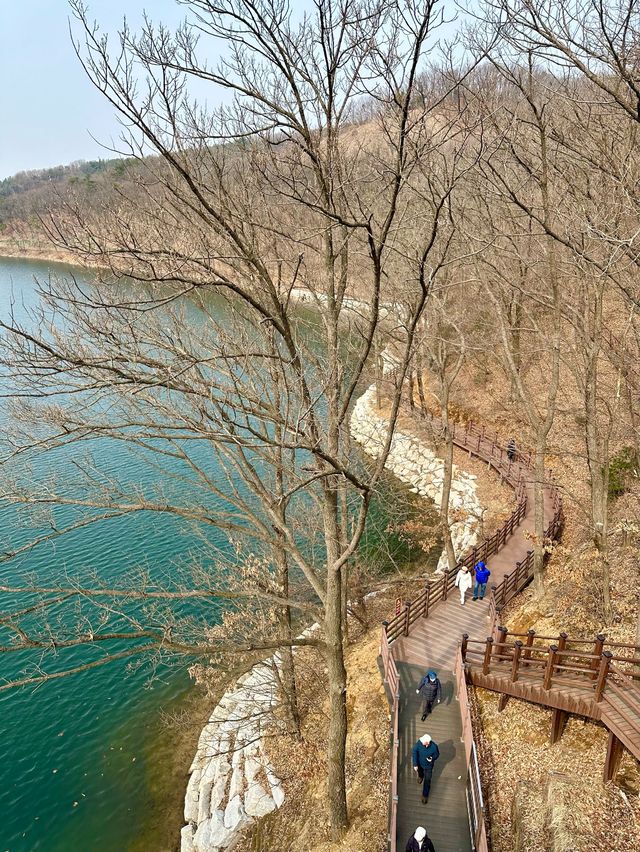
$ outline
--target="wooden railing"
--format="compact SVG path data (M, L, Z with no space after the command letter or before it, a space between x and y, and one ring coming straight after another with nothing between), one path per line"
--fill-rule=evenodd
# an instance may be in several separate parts
M524 633L511 633L503 626L497 628L497 638L490 636L483 640L472 640L464 633L461 645L461 661L469 671L481 671L483 675L499 674L514 685L524 678L528 684L538 683L546 693L555 690L574 690L571 694L577 712L586 713L607 723L607 712L622 717L628 734L637 740L639 748L635 753L638 758L640 749L640 646L609 641L600 633L592 639L570 639L565 631L554 637L537 635L534 629Z
M399 743L399 707L400 687L398 671L390 649L385 628L381 632L380 653L384 675L384 681L390 705L390 757L389 790L388 847L388 852L396 852L397 817L398 801L398 765Z
M516 493L516 505L510 516L494 534L467 552L453 569L447 568L441 576L434 580L429 580L415 599L405 602L404 608L392 618L383 623L389 643L410 632L411 625L420 618L426 618L433 607L448 597L455 585L455 577L460 567L464 565L470 569L480 560L486 560L501 549L521 523L527 512L526 478L531 466L531 452L516 452L514 460L509 459L507 450L499 445L497 432L490 433L470 422L464 425L454 424L452 430L454 443L490 464L502 478L512 486ZM514 571L505 576L502 582L490 590L490 616L493 622L504 605L531 580L533 573L533 555L531 551L521 563L516 563ZM553 539L558 536L562 523L562 502L557 487L552 482L546 487L553 500L553 517L545 531L545 538ZM438 418L431 417L432 422L437 424Z
M463 660L460 651L456 656L454 671L456 686L456 694L459 702L462 724L462 739L464 743L467 769L466 795L470 829L475 852L487 852L488 848L485 810L482 792L477 752L473 736L473 730Z
M497 585L492 585L490 589L489 602L489 613L490 625L489 632L493 632L495 628L499 623L501 611L507 603L526 587L533 577L534 571L534 550L528 550L524 560L516 563L514 569L503 577L502 581ZM544 540L553 541L559 537L563 523L562 504L557 488L553 487L553 504L554 512L551 520L544 532Z

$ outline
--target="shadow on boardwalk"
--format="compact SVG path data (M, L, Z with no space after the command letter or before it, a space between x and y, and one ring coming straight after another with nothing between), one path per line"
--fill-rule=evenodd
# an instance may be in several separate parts
M398 662L401 686L399 727L400 735L398 778L399 807L398 812L397 849L403 852L408 839L419 825L425 826L437 852L469 852L471 845L465 800L466 768L459 707L454 695L454 676L452 671L441 670L439 674L443 689L443 700L425 721L421 723L422 701L415 691L424 673L424 667ZM425 805L421 802L422 785L417 782L417 774L412 770L411 751L416 739L428 732L440 748L440 757L435 766L429 802Z
M398 616L385 623L382 647L383 661L392 657L395 664L389 667L389 683L398 696L398 759L397 812L391 807L391 824L395 821L395 848L401 852L418 825L424 825L438 852L466 852L472 848L467 801L467 764L462 736L462 719L459 704L454 695L454 669L463 632L477 638L487 636L494 627L488 623L491 612L497 612L493 591L482 601L474 602L468 593L465 605L461 605L457 589L449 589L450 582L440 582L438 594L429 606L430 592L424 592ZM523 587L529 579L527 554L534 529L534 491L529 458L514 471L505 450L474 425L455 429L454 442L491 465L516 488L518 504L506 525L464 558L468 565L482 555L491 571L490 585L497 585L501 591L500 606ZM441 749L429 802L424 806L421 801L421 790L411 766L411 750L418 737L428 732ZM438 670L446 698L434 711L433 715L422 723L420 701L414 690L428 668ZM544 497L545 528L552 538L561 526L561 503L553 486L545 484ZM483 849L487 848L478 780L475 775L470 788L474 801L474 829L476 840Z

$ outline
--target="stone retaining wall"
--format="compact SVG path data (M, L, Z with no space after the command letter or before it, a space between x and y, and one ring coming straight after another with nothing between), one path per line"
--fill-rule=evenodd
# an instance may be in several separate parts
M257 818L264 816L280 806L284 800L284 792L266 753L263 737L266 728L274 725L273 709L278 702L278 674L279 658L277 654L267 661L257 664L222 696L200 736L196 755L191 765L184 812L186 824L181 831L181 852L219 852L232 846L239 832Z
M181 852L221 852L232 847L240 832L254 820L280 807L284 799L284 792L266 753L263 736L267 728L273 725L273 709L278 701L277 655L255 666L223 695L202 732L191 768L185 801L185 824L181 834ZM413 492L432 500L439 506L442 494L444 464L423 441L409 433L396 429L386 466L397 478L411 486ZM478 535L477 526L481 511L476 492L475 475L464 472L454 465L450 502L451 509L463 509L465 519L452 525L451 532L456 556L476 545ZM388 423L375 407L375 387L373 384L357 401L351 414L350 429L353 437L370 456L377 456L386 438ZM385 358L385 373L395 368L393 357ZM437 568L442 571L446 564L446 555L443 551Z
M402 481L411 486L413 492L431 500L439 507L441 502L444 477L444 461L436 456L427 444L412 434L396 429L387 461L386 468ZM457 557L477 544L479 520L481 516L481 507L477 496L476 475L465 472L453 464L452 482L449 506L454 510L462 510L464 519L451 524L452 543ZM367 454L376 457L386 441L388 426L387 420L376 409L375 403L376 395L375 385L371 385L357 401L352 412L350 426L351 433ZM438 562L438 571L443 571L446 566L446 554L444 550Z

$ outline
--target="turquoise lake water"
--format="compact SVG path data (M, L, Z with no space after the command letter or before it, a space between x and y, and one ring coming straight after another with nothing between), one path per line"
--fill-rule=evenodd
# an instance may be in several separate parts
M123 852L139 841L144 814L159 802L152 800L151 782L163 768L149 763L149 754L162 708L173 706L189 689L188 662L183 659L161 668L149 686L149 666L132 670L123 661L33 688L0 692L0 851L46 850L50 852ZM143 569L158 584L179 580L184 565L194 555L204 562L230 550L224 535L214 528L198 535L189 524L170 516L147 513L100 521L0 564L0 584L25 585L35 579L42 584L61 584L66 577L96 579L114 586L124 584ZM152 488L158 472L143 458L128 452L108 439L92 440L81 452L90 451L97 466L117 481ZM34 277L47 275L48 264L0 259L0 312L4 318L14 302L17 314L34 301ZM0 551L13 550L51 520L35 516L18 506L0 506ZM66 449L50 457L35 460L29 474L38 480L55 475L71 476L73 451ZM38 658L22 653L0 655L0 680L16 677L21 672L34 673ZM82 664L103 653L82 647L65 657L66 663ZM194 613L204 622L216 621L215 603ZM57 525L68 521L76 510L60 509L51 516ZM66 268L54 265L56 273L63 274ZM369 540L368 547L375 550L375 540ZM3 633L0 644L6 644L7 635ZM9 602L2 598L3 611Z

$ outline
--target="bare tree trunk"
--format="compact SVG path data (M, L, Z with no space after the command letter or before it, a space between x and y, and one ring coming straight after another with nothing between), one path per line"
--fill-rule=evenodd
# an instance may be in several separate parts
M443 483L441 503L440 507L443 541L447 555L448 568L453 569L457 563L455 551L453 545L449 520L449 503L451 490L453 459L453 443L452 436L449 429L447 416L445 430L445 438L443 458L444 465L443 472Z
M278 615L280 626L280 636L283 641L283 646L280 652L282 661L282 668L280 679L282 698L287 713L290 733L299 739L301 733L300 720L292 643L294 639L290 606L283 606L278 609ZM276 571L276 578L280 593L285 600L289 598L289 568L287 555L284 546L276 555L277 566Z
M327 742L327 777L329 812L332 829L337 836L348 823L345 774L346 768L347 709L346 704L347 685L342 628L342 571L334 569L338 559L336 515L337 504L335 491L328 486L325 490L325 539L327 543L327 576L324 626L329 695L329 724Z
M534 530L535 534L534 551L534 582L537 595L542 595L544 591L544 530L545 526L544 509L545 453L546 442L545 437L540 437L536 444L535 451L534 476Z
M611 416L607 428L603 428L598 409L598 360L601 344L603 297L602 289L598 288L595 298L594 307L592 339L585 340L586 360L586 371L584 387L585 433L586 452L590 479L591 503L591 533L593 542L599 554L601 570L603 614L606 625L611 625L613 615L611 598L610 573L608 554L608 500L609 478L609 441L611 425Z
M511 341L515 374L511 376L511 387L510 396L512 401L516 400L518 393L516 375L519 378L521 362L521 336L520 332L522 319L522 295L518 290L514 290L510 307L510 319Z
M342 568L341 573L341 593L342 597L341 604L342 630L343 638L345 645L348 644L349 638L348 607L349 583L349 578L350 574L349 565L345 564ZM340 506L341 550L347 547L349 537L349 520L348 497L347 490L343 482L338 485ZM349 436L347 435L344 441L349 442Z
M416 371L418 392L422 414L426 417L428 414L428 409L424 385L424 378L423 374L424 368L421 346L418 346L416 356Z

